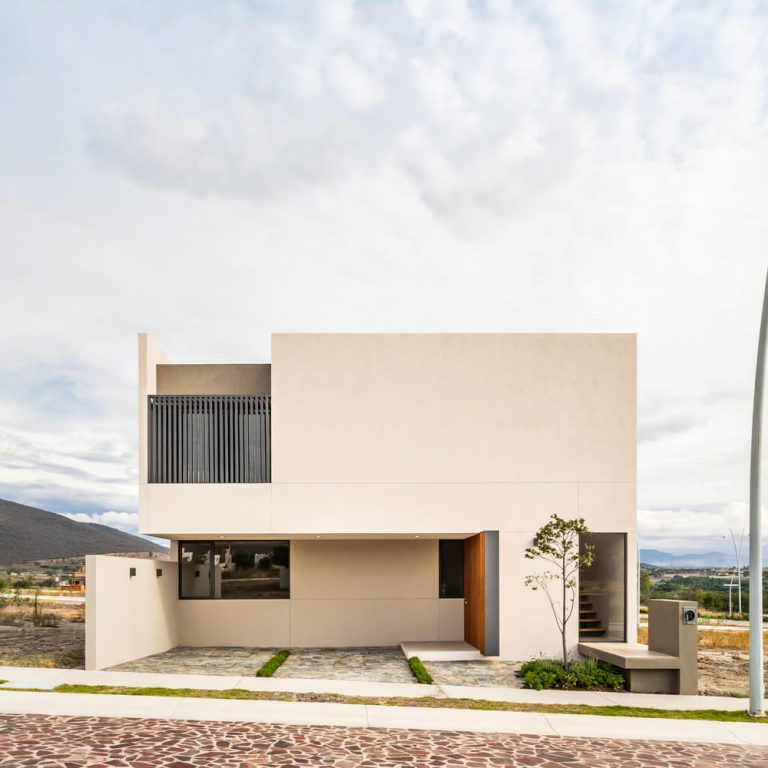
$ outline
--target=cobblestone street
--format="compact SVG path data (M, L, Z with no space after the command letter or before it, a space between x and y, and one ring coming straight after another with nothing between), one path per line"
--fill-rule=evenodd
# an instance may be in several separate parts
M416 766L448 768L515 766L550 768L710 768L721 765L737 768L764 768L768 763L768 748L677 743L435 731L268 725L262 724L29 715L0 715L0 768L247 768L253 766L334 766L338 768Z

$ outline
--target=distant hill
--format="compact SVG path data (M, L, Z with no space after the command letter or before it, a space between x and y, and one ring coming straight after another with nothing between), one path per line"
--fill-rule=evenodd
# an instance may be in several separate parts
M640 559L642 564L674 568L701 568L730 567L735 564L735 558L733 554L714 551L699 553L692 553L674 554L653 549L640 549Z
M148 552L165 552L165 548L146 539L123 532L102 524L77 522L58 514L6 500L0 499L0 563L20 563L30 561L82 556L89 554Z

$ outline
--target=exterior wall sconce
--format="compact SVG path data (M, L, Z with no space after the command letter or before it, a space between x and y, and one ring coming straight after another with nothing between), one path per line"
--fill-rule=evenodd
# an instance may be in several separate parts
M134 567L130 567L129 570L129 577L132 578L136 576L136 568Z
M533 540L533 545L534 547L538 547L538 537L534 537Z
M162 576L163 572L162 568L157 568L156 571L156 577L158 577L158 578Z

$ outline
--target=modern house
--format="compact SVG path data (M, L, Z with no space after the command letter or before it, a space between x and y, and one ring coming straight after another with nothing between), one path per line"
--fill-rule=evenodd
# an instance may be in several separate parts
M552 515L586 518L598 554L593 565L580 574L580 617L571 623L570 645L575 650L580 638L633 642L636 637L636 338L626 334L273 334L270 362L224 365L172 363L146 334L139 336L139 480L141 533L171 539L171 559L167 562L88 558L87 666L95 670L178 645L292 647L388 646L405 641L465 640L485 655L517 660L558 653L560 640L545 596L524 586L525 576L540 565L523 557L537 530Z

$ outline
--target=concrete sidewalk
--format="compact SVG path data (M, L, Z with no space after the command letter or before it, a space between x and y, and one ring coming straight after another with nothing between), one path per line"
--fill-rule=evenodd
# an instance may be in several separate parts
M0 696L0 714L29 714L88 717L194 720L325 726L341 726L349 728L392 728L502 733L704 743L721 743L755 746L768 746L768 725L757 723L731 723L595 716L438 709L345 704L195 699L164 697L1 691Z
M50 689L62 684L99 685L134 687L194 688L209 690L220 690L237 688L254 691L303 693L327 693L354 696L418 698L431 696L438 697L477 699L535 704L579 704L595 706L627 706L676 710L709 710L742 711L747 709L747 699L727 697L681 696L673 695L551 690L545 691L498 687L477 687L446 685L430 685L334 680L286 678L261 678L253 676L231 676L91 671L68 669L9 667L0 666L0 679L7 680L0 688L27 688Z

